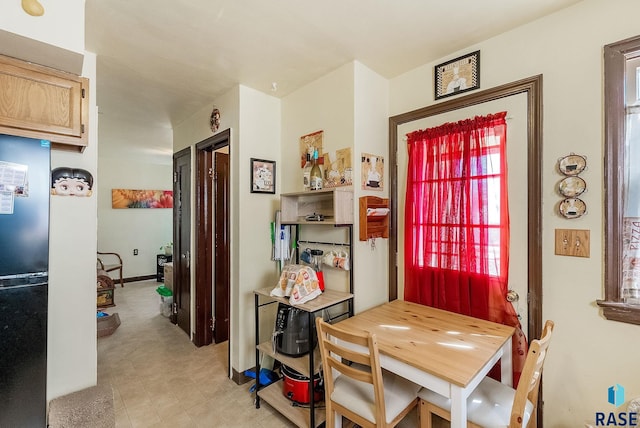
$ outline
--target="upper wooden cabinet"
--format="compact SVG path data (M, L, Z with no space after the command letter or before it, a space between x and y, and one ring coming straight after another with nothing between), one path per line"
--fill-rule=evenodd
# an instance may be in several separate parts
M88 79L46 67L0 55L0 133L50 140L54 149L70 150L82 152L88 143L88 93L89 83Z

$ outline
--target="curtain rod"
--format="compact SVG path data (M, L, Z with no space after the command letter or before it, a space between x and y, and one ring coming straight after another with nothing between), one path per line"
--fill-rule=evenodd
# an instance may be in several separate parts
M508 121L513 119L513 117L511 116L506 116L505 119L506 120ZM402 140L406 142L407 141L407 137L405 133L405 136L403 136Z

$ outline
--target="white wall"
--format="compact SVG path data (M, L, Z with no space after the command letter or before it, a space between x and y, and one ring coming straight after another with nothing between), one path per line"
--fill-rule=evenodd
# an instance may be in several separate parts
M97 222L96 217L98 192L89 198L52 196L50 210L49 300L47 366L47 400L97 384L96 299L95 286L96 278L95 263ZM95 104L90 97L89 144L83 153L52 151L51 167L69 166L86 169L94 176L94 190L100 184L97 180L98 118ZM95 93L96 66L95 55L85 52L83 76L90 78L90 95Z
M485 89L538 74L543 74L544 128L542 208L543 216L543 318L555 320L556 328L545 370L543 389L545 404L545 427L576 427L595 419L595 412L608 412L616 409L607 403L606 389L617 382L625 387L627 400L640 396L640 379L637 375L637 357L640 347L636 339L640 326L604 320L594 301L603 297L603 210L603 96L602 46L638 34L637 16L640 11L640 4L631 0L608 2L597 0L585 0L576 5L535 22L415 69L391 81L391 116L433 103L433 65L477 49L481 49L481 88ZM555 190L561 178L556 171L557 159L572 152L587 156L588 168L582 175L589 189L582 197L588 208L588 215L571 221L561 218L555 211L560 198ZM591 258L574 258L554 255L554 228L587 229L591 231Z
M174 152L190 147L212 135L209 125L209 117L214 105L221 111L220 131L231 128L230 156L231 180L230 224L231 232L231 366L240 373L255 364L253 308L253 290L275 284L277 277L275 265L271 260L271 246L268 226L273 217L277 204L277 197L269 194L250 194L250 158L276 160L276 189L281 189L280 169L282 163L280 157L280 101L273 97L243 86L238 86L218 99L213 104L204 107L174 129ZM192 170L195 174L195 150L192 154ZM192 233L192 255L195 250L195 237ZM192 200L195 204L195 189L192 187ZM195 283L193 268L191 284ZM192 218L193 231L195 231L195 222Z
M350 63L333 71L287 96L282 99L282 165L281 169L283 180L281 191L285 193L302 191L302 171L299 160L300 155L299 142L300 137L323 129L323 151L326 152L353 146L354 136L354 64Z
M158 126L141 125L134 120L115 118L107 113L100 116L98 163L98 249L102 252L117 252L123 259L123 277L129 278L156 274L156 254L165 252L159 248L173 241L172 209L113 209L111 202L112 189L173 190L172 157L173 153L172 146L173 132L171 128ZM133 249L138 249L138 256L133 255ZM112 277L118 276L116 272L110 272Z
M359 241L359 196L374 196L388 199L389 191L388 144L388 122L389 82L360 63L355 62L354 119L354 141L353 145L354 169L354 198L356 204L354 208L354 258L353 256L355 307L356 312L364 310L388 300L388 239L375 238L375 248L367 241ZM385 162L383 176L383 191L363 190L361 180L361 153L366 153L381 156Z
M345 148L352 148L352 165L356 158L353 151L355 114L354 99L354 63L349 63L310 83L282 99L282 144L281 157L282 185L280 193L299 192L303 190L302 181L302 169L300 163L300 137L318 131L323 130L322 152L326 153ZM347 229L313 225L301 228L301 240L320 242L347 242ZM325 288L349 292L349 276L346 272L335 269L324 269ZM328 251L336 248L320 245L308 245L308 247ZM358 202L354 200L354 209Z
M279 207L278 195L254 193L250 193L250 158L273 160L276 162L276 193L284 186L278 169L283 165L281 158L281 119L280 100L276 98L240 85L240 124L238 146L231 148L237 155L233 160L238 161L238 165L234 164L239 175L236 190L232 191L238 198L238 216L232 216L232 230L237 230L237 240L231 239L232 254L235 258L232 288L231 312L233 327L232 332L233 338L231 343L233 350L232 366L240 372L255 366L254 303L254 290L275 285L278 278L275 262L271 261L271 245L269 224L274 218L274 213Z
M191 146L212 136L213 134L210 127L210 116L214 107L220 109L220 124L218 133L227 129L232 129L232 147L234 139L238 137L233 135L236 131L239 125L239 87L236 86L210 104L203 107L173 129L173 147L174 153Z
M97 241L98 250L102 252L116 252L123 258L123 276L127 278L152 275L156 275L156 254L165 252L159 248L173 241L172 234L172 208L146 209L112 209L111 189L173 190L171 156L167 156L168 162L161 164L150 163L133 152L118 159L98 156L98 230ZM138 249L138 256L133 256L133 249ZM115 272L110 272L113 278Z
M3 3L0 18L0 50L3 54L80 75L83 71L84 37L84 22L85 0L66 0L62 2L42 2L45 9L44 15L36 17L29 15L23 11L20 0Z

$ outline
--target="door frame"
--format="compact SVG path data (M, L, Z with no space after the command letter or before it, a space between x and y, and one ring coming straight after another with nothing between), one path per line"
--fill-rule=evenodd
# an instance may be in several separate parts
M207 154L228 146L230 151L231 130L227 129L216 134L196 144L196 219L195 248L196 256L195 279L195 329L193 342L197 347L211 344L213 340L213 319L212 315L213 303L212 274L213 270L213 243L212 234L214 225L212 208L213 204L213 188L208 172L211 155L207 158Z
M410 122L452 111L519 94L527 94L527 171L528 193L527 205L528 219L527 243L528 259L528 292L527 299L528 321L527 331L529 338L539 338L542 330L542 199L541 195L542 183L542 137L543 121L542 98L542 74L492 88L390 117L389 120L390 216L389 257L389 301L398 299L398 228L398 168L397 164L398 136L398 126ZM538 405L538 427L542 428L542 406ZM542 392L538 400L542 401Z

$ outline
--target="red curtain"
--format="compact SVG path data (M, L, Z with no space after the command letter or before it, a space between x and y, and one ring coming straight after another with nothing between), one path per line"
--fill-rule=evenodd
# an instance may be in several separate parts
M506 111L495 114L465 120L411 133L407 135L409 156L405 213L405 300L439 308L516 327L517 331L513 339L514 385L517 385L527 352L527 344L514 308L506 299L508 287L509 227L506 152ZM491 375L499 374L499 367Z

